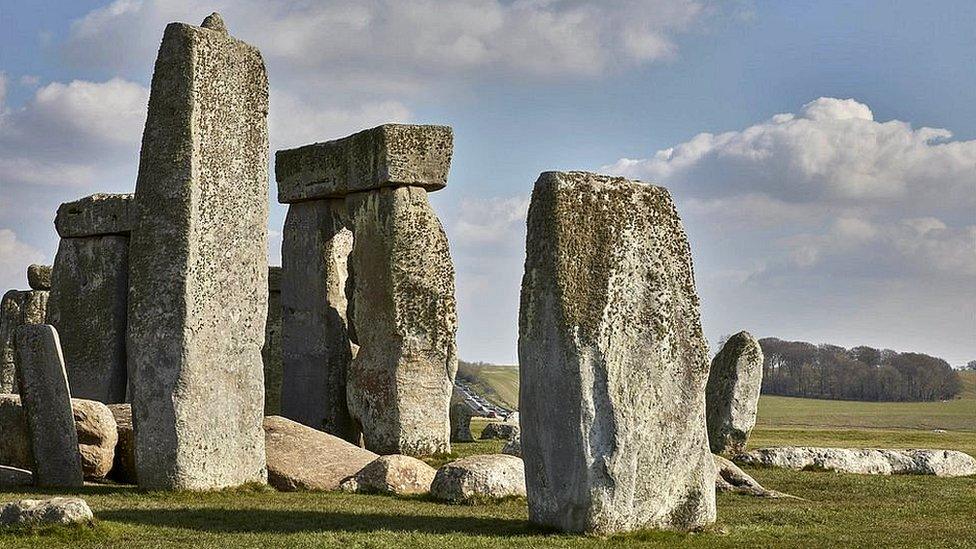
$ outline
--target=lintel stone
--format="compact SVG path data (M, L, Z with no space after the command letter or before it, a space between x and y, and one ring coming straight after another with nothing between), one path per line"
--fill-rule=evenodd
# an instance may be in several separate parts
M58 209L55 221L55 226L60 238L71 238L116 234L129 234L133 225L133 207L134 195L130 193L126 194L117 194L97 193L75 201L63 203Z
M292 203L310 200L341 197L351 193L387 187L404 186L422 187L430 192L446 187L453 146L453 131L449 126L426 125L386 124L336 140L276 152L275 167L279 203Z

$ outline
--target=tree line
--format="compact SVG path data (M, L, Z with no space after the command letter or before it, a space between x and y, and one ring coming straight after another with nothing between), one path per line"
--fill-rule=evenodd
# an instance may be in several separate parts
M878 349L862 346L849 349L829 344L816 345L798 341L785 341L775 338L764 338L759 341L764 354L762 392L766 394L828 399L874 401L930 401L951 399L962 391L962 383L958 374L945 360L920 353L901 353L887 349Z

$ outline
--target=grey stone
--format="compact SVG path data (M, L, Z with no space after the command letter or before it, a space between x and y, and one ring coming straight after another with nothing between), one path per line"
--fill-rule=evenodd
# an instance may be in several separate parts
M342 481L360 470L379 456L374 453L354 445L342 439L282 417L272 416L264 419L267 453L268 483L279 491L315 490L330 491L339 489Z
M31 264L27 270L27 277L30 288L34 290L42 290L47 291L51 289L51 275L52 267L48 265Z
M112 404L107 406L114 417L117 427L117 443L115 448L113 465L109 477L117 481L128 484L137 484L137 472L135 464L135 445L130 404Z
M63 203L58 209L55 221L56 230L61 238L72 238L107 235L127 235L133 228L135 220L134 194L115 194L97 193L72 202Z
M33 485L33 474L31 471L6 465L0 465L0 488L4 488L28 486Z
M30 431L28 427L26 415L19 395L13 394L1 394L0 399L0 464L6 465L22 469L30 470L34 468L34 461Z
M16 393L18 389L16 369L17 360L14 342L14 330L19 326L26 324L40 324L45 322L46 313L49 296L49 291L34 290L28 291L11 290L5 293L0 304L0 393Z
M129 263L129 237L121 234L80 238L62 238L55 259L52 277L52 287L47 312L47 323L56 327L62 343L71 393L73 397L97 400L104 403L117 403L126 401L127 375L126 340Z
M83 473L80 453L63 358L56 329L49 325L23 325L16 329L15 334L18 359L18 379L30 434L36 484L46 487L75 487L83 485Z
M350 365L347 380L347 395L350 413L361 426L366 447L381 454L395 453L418 456L450 452L449 406L457 364L455 333L457 326L454 275L446 234L428 201L426 191L418 187L387 188L351 195L346 199L354 235L348 268L353 279L351 310L352 339L359 347Z
M502 449L502 454L512 455L518 457L522 457L521 442L521 437L520 433L515 433L512 437L508 439Z
M719 455L714 455L716 474L715 480L716 490L720 492L730 492L757 497L770 498L788 498L801 499L784 493L766 489L757 481L729 460Z
M519 436L519 424L503 422L489 422L483 429L479 437L482 440L507 440L515 436Z
M446 126L386 124L340 139L276 152L275 169L279 203L294 203L308 200L341 197L351 193L393 186L414 186L433 191L446 187L452 152L453 137L451 128Z
M262 423L264 403L262 350L267 312L267 235L268 231L267 134L268 87L265 66L257 49L222 32L174 22L166 27L155 65L135 193L138 224L131 234L128 355L139 486L160 489L210 489L263 481L266 476Z
M213 12L205 18L201 25L201 27L225 33L228 32L222 17L218 12Z
M410 495L425 494L429 492L431 484L436 474L436 470L419 459L408 456L396 454L394 455L381 456L341 483L340 488L346 492Z
M28 526L65 525L84 522L93 520L94 516L89 506L83 499L71 497L57 497L44 500L27 499L0 504L0 526Z
M718 454L734 454L744 450L750 433L755 425L763 371L763 353L757 340L749 332L742 331L730 337L712 361L706 388L706 419L711 452Z
M535 184L528 217L527 250L521 297L519 333L521 448L525 464L530 521L565 531L605 534L648 528L694 530L715 521L714 461L708 450L704 413L704 391L708 373L708 347L701 328L690 249L676 209L666 189L629 180L580 172L545 172Z
M929 475L951 477L976 475L976 458L962 452L953 450L919 449L900 450L865 448L780 447L770 447L739 454L732 459L737 463L755 466L785 468L799 470L826 470L846 473L884 475L900 474Z
M350 441L359 442L359 430L351 419L347 403L347 372L353 355L348 330L346 289L348 282L347 260L353 244L353 235L346 227L345 203L341 200L326 200L290 204L283 231L281 284L283 376L281 391L281 412L283 416Z
M456 387L453 388L449 411L451 428L451 442L471 442L474 440L471 432L470 423L474 414L472 409L467 403L461 391Z
M484 500L511 497L525 497L526 491L524 468L522 459L513 456L500 454L470 456L444 465L438 469L430 489L432 496L437 499L454 503L474 503Z
M268 302L264 345L262 349L262 357L264 368L265 401L264 410L265 415L279 415L281 408L281 391L283 371L282 358L282 319L281 286L281 267L269 267Z

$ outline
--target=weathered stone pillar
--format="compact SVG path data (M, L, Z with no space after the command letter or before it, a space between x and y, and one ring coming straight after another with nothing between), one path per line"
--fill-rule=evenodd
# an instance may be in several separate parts
M129 259L129 235L132 225L133 194L96 194L76 201L62 204L55 220L55 226L61 238L51 275L52 287L46 322L55 326L59 333L65 358L69 383L73 397L95 400L106 403L118 403L126 401L127 373L126 344Z
M268 309L266 323L264 347L262 349L262 356L264 367L265 406L263 415L280 415L281 399L282 365L281 326L282 317L281 312L281 267L270 266L268 276Z
M456 367L454 274L445 234L425 195L446 185L452 146L451 129L446 127L388 124L333 141L277 152L276 161L279 202L290 204L283 245L283 322L284 372L283 404L293 398L311 412L309 425L319 427L318 417L351 417L361 429L365 446L377 453L423 455L450 451L449 403ZM291 342L305 338L304 350L295 353ZM352 229L351 252L346 246L348 229ZM335 398L338 390L345 390L346 399ZM348 432L328 431L346 437Z
M715 520L714 466L705 431L704 389L708 373L707 345L701 329L689 244L667 189L629 180L579 172L546 172L536 181L528 217L527 254L522 287L519 330L521 450L524 458L530 521L567 531L606 534L645 528L696 529Z
M24 324L44 324L49 299L50 279L50 266L31 265L28 269L28 281L32 290L25 291L17 290L8 290L0 301L0 393L18 393L18 388L16 369L17 359L14 334L16 328Z
M20 385L22 403L26 414L34 462L34 481L38 486L51 487L78 487L83 485L83 474L82 463L64 363L57 331L51 325L36 324L17 327L15 335L19 366L17 371Z
M706 390L706 418L711 452L718 454L734 454L744 451L750 432L755 426L762 381L764 356L758 341L745 330L730 337L718 354L712 359Z
M133 229L130 256L130 285L128 351L139 485L145 487L168 489L210 489L266 479L262 423L264 402L262 357L268 301L267 224L267 125L268 91L266 71L259 50L230 36L216 13L205 20L203 28L174 22L165 29L154 71L136 189L137 224Z
M471 408L467 403L462 393L456 387L453 389L449 412L451 428L451 442L473 442L474 439L471 432L470 423L473 416L473 412Z

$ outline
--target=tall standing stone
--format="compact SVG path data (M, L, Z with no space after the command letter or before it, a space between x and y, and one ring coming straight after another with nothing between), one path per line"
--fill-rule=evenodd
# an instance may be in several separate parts
M46 321L58 330L65 358L70 388L74 397L96 400L105 403L125 402L128 378L126 352L127 308L129 273L129 235L132 225L133 194L96 194L76 201L62 204L55 220L55 226L61 238L51 275L51 294Z
M262 356L264 367L265 404L264 411L265 416L280 415L281 399L282 367L281 324L282 319L281 304L281 267L270 266L268 276L268 309L266 323L264 347L262 349Z
M264 63L257 49L228 35L216 14L202 28L175 22L166 27L154 70L136 188L137 225L133 230L130 255L129 356L139 486L168 489L206 489L237 485L266 478L262 424L264 399L262 357L268 297L267 230L267 130L268 88Z
M25 410L31 439L34 462L34 480L37 485L48 487L77 487L83 485L83 474L82 463L64 363L57 331L50 325L35 324L18 326L15 335L19 363L18 374L23 406Z
M49 292L45 290L11 290L5 293L0 303L0 393L18 393L17 372L17 358L14 333L18 326L29 324L44 324L49 298Z
M470 423L474 414L471 408L467 403L465 398L459 389L454 386L450 406L451 442L473 442L474 440L471 431Z
M449 451L449 401L456 368L454 278L446 237L425 195L446 185L452 150L452 133L449 127L387 124L338 140L280 151L275 155L279 202L290 204L282 245L283 279L282 287L284 368L282 415L357 442L361 428L366 447L376 452L421 455Z
M711 452L718 454L726 453L735 454L744 451L748 437L756 422L758 403L761 389L764 357L759 343L749 332L743 331L730 337L712 361L706 388L706 418Z
M519 331L521 443L525 467L530 521L567 531L603 534L647 528L690 530L715 521L714 468L705 431L704 389L708 371L707 345L701 329L689 244L667 189L629 180L580 172L546 172L536 181L528 217L527 254L522 287Z

